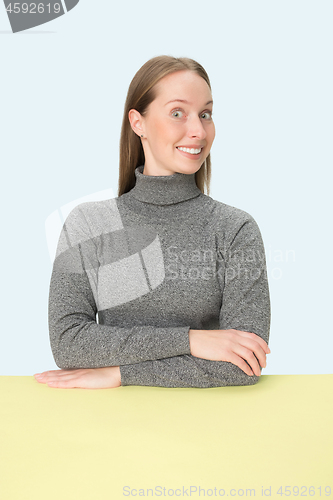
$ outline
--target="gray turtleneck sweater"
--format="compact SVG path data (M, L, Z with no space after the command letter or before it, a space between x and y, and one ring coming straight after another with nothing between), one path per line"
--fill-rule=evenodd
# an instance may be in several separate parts
M195 174L176 173L169 176L146 176L142 166L135 169L136 183L133 189L119 197L103 201L81 203L71 211L65 222L60 236L50 282L49 305L49 330L51 346L56 364L61 369L89 368L120 366L121 384L170 387L196 387L203 388L234 385L250 385L256 383L260 377L246 375L240 368L229 362L208 360L192 356L190 352L189 329L205 330L232 329L253 332L268 342L270 325L270 303L264 247L260 231L253 217L246 212L213 199L200 191L195 182Z

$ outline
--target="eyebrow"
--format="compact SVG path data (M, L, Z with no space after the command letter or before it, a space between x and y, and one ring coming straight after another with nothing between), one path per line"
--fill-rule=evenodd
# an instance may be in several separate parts
M180 99L177 99L169 101L164 105L166 105L172 102L182 102L187 104L191 104L188 101ZM212 104L214 102L211 100L209 101L204 105Z

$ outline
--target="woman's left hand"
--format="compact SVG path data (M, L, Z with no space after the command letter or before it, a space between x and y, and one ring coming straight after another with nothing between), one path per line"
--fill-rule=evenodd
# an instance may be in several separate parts
M113 366L109 367L87 369L53 370L34 375L36 380L41 383L46 383L49 387L60 388L79 388L88 389L115 388L121 385L120 366Z

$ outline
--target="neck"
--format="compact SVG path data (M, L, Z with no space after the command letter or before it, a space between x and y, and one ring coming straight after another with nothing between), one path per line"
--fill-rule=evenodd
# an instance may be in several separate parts
M135 168L136 183L130 192L133 197L142 202L158 205L169 205L181 202L198 196L201 194L201 190L197 186L195 180L195 173L191 174L175 173L171 175L163 176L152 176L143 174L144 164Z

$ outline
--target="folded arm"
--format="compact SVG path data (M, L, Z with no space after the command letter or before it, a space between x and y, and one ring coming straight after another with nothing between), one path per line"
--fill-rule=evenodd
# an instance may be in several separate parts
M60 369L97 368L142 362L190 353L189 332L190 326L183 325L166 327L157 327L150 325L136 325L128 327L104 325L96 323L98 294L99 250L105 260L113 247L108 244L107 232L119 226L116 210L103 208L99 214L100 206L89 202L75 207L68 216L60 234L50 282L48 316L51 348L56 363Z
M231 242L225 248L221 245L217 270L219 282L223 293L223 297L219 320L220 330L227 330L232 329L244 332L252 332L268 343L270 326L270 301L264 247L259 227L253 218L249 217L239 228ZM149 385L165 387L197 387L202 388L237 385L252 385L259 381L259 375L248 375L239 367L229 361L214 361L186 354L161 360L153 360L135 364L128 364L120 366L121 378L121 385Z
M167 387L215 387L231 385L253 385L260 378L255 375L250 376L232 362L199 358L191 354L189 334L190 326L156 327L149 325L137 325L130 328L96 324L97 305L92 288L92 280L88 278L89 270L97 269L94 241L81 218L73 226L79 233L75 238L72 231L70 243L65 225L60 238L51 278L49 298L49 332L52 351L56 364L62 369L97 368L119 365L122 385L139 385ZM220 247L217 275L223 294L219 322L221 330L233 329L255 333L268 342L270 318L270 304L263 244L258 226L252 218L241 226L226 251ZM247 259L254 249L255 257ZM80 211L73 211L77 218Z
M49 299L49 331L51 347L56 364L60 369L89 368L95 368L135 363L190 353L189 334L190 326L170 327L155 327L148 325L125 327L102 325L96 323L96 315L97 309L88 278L85 274L63 273L54 268L51 277Z

